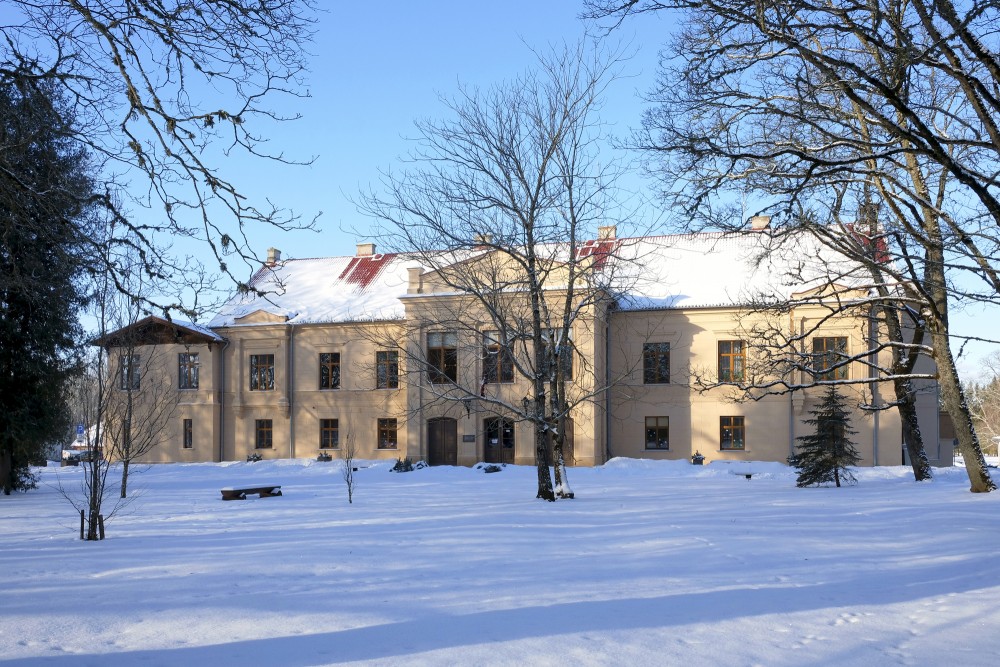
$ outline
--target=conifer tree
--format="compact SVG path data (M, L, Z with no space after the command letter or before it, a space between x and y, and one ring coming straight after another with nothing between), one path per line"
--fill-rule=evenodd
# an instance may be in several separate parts
M45 457L45 447L64 438L69 430L69 412L66 406L66 386L77 367L75 356L79 331L77 315L84 298L81 281L83 269L82 258L89 211L82 203L93 190L86 154L68 143L65 135L73 120L49 85L13 85L0 76L0 262L4 268L0 275L0 493L34 488L35 480L28 463Z
M857 481L850 468L859 464L861 458L854 442L849 438L857 432L850 427L850 413L844 398L830 385L818 408L809 412L814 417L804 422L816 428L814 433L798 437L797 452L788 458L788 463L799 471L796 484L799 488L833 481L839 488L842 481L850 485Z

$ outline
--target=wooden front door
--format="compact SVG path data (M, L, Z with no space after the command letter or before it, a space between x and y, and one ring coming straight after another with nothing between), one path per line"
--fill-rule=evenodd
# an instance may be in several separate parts
M488 463L514 463L514 422L501 418L489 418L484 421L485 444L484 449L484 461Z
M432 466L439 465L457 465L457 420L444 417L431 419L427 421L428 444L428 464Z

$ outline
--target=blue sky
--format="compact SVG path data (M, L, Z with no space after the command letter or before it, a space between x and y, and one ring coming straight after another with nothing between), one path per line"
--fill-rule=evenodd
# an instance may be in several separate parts
M443 118L447 113L438 96L454 94L460 84L487 86L511 78L532 67L536 59L531 49L545 50L552 43L578 40L587 26L577 17L583 6L580 0L531 1L517 0L501 3L473 3L452 0L431 2L331 3L321 17L314 45L309 99L293 102L302 119L267 129L273 144L299 160L315 155L317 161L309 167L279 165L236 158L221 167L257 197L264 193L274 202L309 217L321 211L320 234L301 233L279 234L273 230L250 230L249 237L258 253L274 244L287 258L352 254L358 238L346 229L367 230L368 222L348 199L370 185L377 185L380 169L399 169L417 118ZM639 94L653 85L659 45L666 30L664 21L652 16L622 29L614 37L630 43L637 54L624 66L623 77L612 85L602 117L621 136L639 124L643 105Z

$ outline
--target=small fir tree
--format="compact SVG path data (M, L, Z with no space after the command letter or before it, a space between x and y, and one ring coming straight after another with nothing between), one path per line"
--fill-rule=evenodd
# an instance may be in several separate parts
M788 463L799 471L795 485L802 487L834 481L838 488L842 483L853 484L857 481L850 467L859 465L860 457L855 444L849 437L857 433L850 426L850 415L844 399L833 387L829 387L820 405L809 413L814 417L804 422L815 427L815 433L798 437L797 452L788 458Z

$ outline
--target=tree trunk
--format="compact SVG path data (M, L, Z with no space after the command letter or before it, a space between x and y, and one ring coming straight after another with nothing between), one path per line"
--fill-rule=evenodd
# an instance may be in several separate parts
M907 380L896 380L894 385L897 401L897 407L901 420L901 427L903 440L916 482L932 479L932 471L925 450L919 425L912 383Z
M897 411L900 417L902 437L916 481L924 481L932 478L932 471L926 454L918 419L912 381L898 377L911 374L919 358L915 351L906 351L900 347L893 350L891 374L896 377L893 382ZM897 307L890 301L879 309L882 314L890 341L904 342L906 338ZM878 256L869 257L871 275L878 286L880 295L889 298L889 292L886 287L883 272L879 269ZM925 325L913 321L913 333L910 342L915 345L922 344L925 333ZM870 229L873 235L877 230L877 224L872 220ZM871 246L877 250L877 245L873 242Z
M0 484L4 495L11 495L14 484L14 465L12 452L8 443L4 443L0 448Z
M939 219L933 213L925 215L924 228L933 242L928 244L925 268L925 285L930 301L925 317L925 325L930 334L937 371L941 403L952 419L958 444L971 484L970 490L975 493L995 491L996 487L990 476L976 435L949 344L948 298L943 245L940 239Z
M938 371L942 405L950 416L953 422L959 450L962 455L971 486L970 491L974 493L989 492L997 489L989 474L985 458L980 447L948 343L948 337L941 332L937 326L932 325L931 332Z
M88 513L87 540L98 540L98 516L100 515L103 501L104 483L105 479L102 473L102 463L98 459L98 448L96 444L99 440L95 439L95 443L87 448L90 455L90 461L84 464L86 473L89 478L88 485Z
M554 451L554 459L555 493L557 498L562 499L573 499L575 495L569 486L566 468L564 461L563 449L560 435L560 440L555 442L553 447Z
M549 501L555 501L555 496L548 461L547 442L546 431L541 427L536 424L536 464L538 476L538 487L537 498Z
M555 483L554 493L558 499L573 499L575 495L569 485L565 464L564 449L563 447L565 440L566 419L561 419L552 440L553 446L553 463Z
M127 496L127 488L129 468L129 459L125 458L122 462L122 475L120 487L120 498L125 499Z
M87 532L86 541L95 541L99 540L98 523L98 515L92 508L88 516L87 527Z

